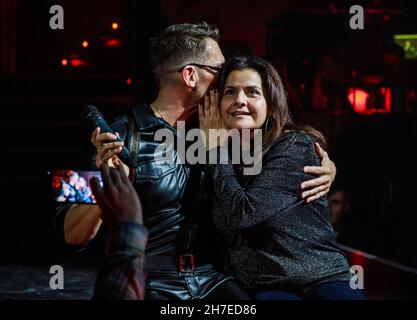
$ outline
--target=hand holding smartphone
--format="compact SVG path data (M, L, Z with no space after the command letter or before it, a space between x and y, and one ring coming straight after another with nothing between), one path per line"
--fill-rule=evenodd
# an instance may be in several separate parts
M97 177L102 185L101 171L90 171L80 170L62 169L60 170L55 170L48 172L50 179L54 201L59 203L86 204L95 204L97 203L91 189L90 180L93 177Z

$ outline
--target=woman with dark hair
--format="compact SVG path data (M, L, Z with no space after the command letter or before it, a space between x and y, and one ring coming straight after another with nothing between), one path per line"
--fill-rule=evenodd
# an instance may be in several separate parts
M303 172L303 166L319 165L319 158L314 149L315 142L324 147L325 141L321 133L310 127L298 126L292 121L286 100L286 95L280 77L271 64L260 58L249 56L237 56L229 60L224 67L220 83L219 96L213 91L200 108L200 125L203 130L224 128L233 129L262 129L262 169L258 175L244 176L229 160L227 164L212 164L208 166L214 189L214 218L216 226L226 241L231 270L239 282L257 299L364 299L362 291L350 289L349 283L351 276L348 263L342 251L336 246L335 235L331 225L327 201L324 197L306 204L299 193L301 183L311 177ZM220 157L227 142L223 141L221 146L208 151ZM219 98L220 108L216 105Z

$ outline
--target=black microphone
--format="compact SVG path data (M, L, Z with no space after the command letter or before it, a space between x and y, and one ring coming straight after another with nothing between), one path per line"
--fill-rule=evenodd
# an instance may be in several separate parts
M102 114L98 110L95 106L89 105L85 105L83 112L83 117L92 125L94 129L98 127L101 129L100 133L110 133L115 134L114 132L107 123ZM132 168L136 168L136 163L131 157L127 149L124 145L121 152L117 155L123 163ZM115 142L124 142L118 138Z

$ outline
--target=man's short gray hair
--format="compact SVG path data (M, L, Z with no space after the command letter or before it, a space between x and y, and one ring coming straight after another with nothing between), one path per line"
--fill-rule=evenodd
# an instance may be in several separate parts
M207 47L205 39L210 38L216 41L219 41L219 31L216 26L201 22L203 23L191 24L188 23L172 25L168 27L156 37L150 39L150 49L151 65L155 78L159 81L162 76L167 72L175 71L188 63L202 63L207 54Z

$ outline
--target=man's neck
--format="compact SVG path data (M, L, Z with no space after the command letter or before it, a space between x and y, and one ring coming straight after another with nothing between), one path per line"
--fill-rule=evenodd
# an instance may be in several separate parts
M156 116L161 117L166 121L173 126L176 126L177 121L187 121L193 113L194 108L192 107L193 103L189 101L182 96L177 93L177 90L169 90L165 89L160 91L155 101L151 103L155 112Z

